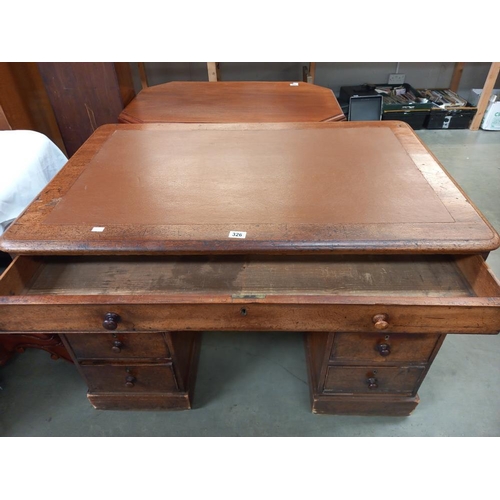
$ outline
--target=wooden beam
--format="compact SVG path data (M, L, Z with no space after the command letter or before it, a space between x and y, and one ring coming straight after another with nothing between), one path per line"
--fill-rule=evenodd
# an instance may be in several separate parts
M478 130L484 116L493 89L500 71L500 62L492 62L489 72L484 85L482 91L478 104L477 108L477 112L470 126L470 130L476 131Z
M219 81L220 79L220 72L219 63L213 62L207 62L208 78L209 81Z
M464 62L456 62L455 64L453 73L450 85L450 90L454 91L452 92L457 92L461 79L463 71L465 64Z
M148 87L147 72L146 74L145 63L143 62L139 62L138 65L139 72L142 88L143 89Z
M116 75L121 95L122 101L124 106L128 105L135 96L134 86L131 67L130 63L124 62L120 62L118 63L114 63Z
M316 67L316 63L314 62L310 62L309 67L309 71L307 79L307 83L309 83L314 84Z

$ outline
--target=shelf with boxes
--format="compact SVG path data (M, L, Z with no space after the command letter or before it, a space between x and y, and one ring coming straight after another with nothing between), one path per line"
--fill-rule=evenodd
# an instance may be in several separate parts
M416 130L424 128L429 129L465 129L469 128L478 108L468 100L449 89L416 89L408 84L399 85L379 84L366 84L358 86L341 87L340 91L339 102L344 106L343 110L348 115L350 120L362 120L366 118L357 118L352 116L349 104L356 98L363 97L367 98L371 96L374 98L382 96L382 107L381 120L398 120L406 122Z
M492 62L487 76L482 89L478 89L480 94L485 94L474 103L469 99L473 106L477 106L477 110L470 125L470 130L477 131L480 127L484 117L488 110L491 114L494 106L500 108L500 99L495 103L490 102L490 95L494 87L500 73L500 62ZM455 65L452 77L450 83L450 90L457 92L463 72L466 63L458 61ZM410 111L405 111L401 118L408 123L414 122L413 128L422 128L421 118L423 116ZM338 101L347 117L349 109L349 97L342 96L342 89L348 89L354 87L342 87ZM493 117L496 120L493 126L488 123L485 125L489 128L481 127L486 130L500 130L500 110L495 109ZM314 83L314 79L316 67L316 63L310 63L311 73L311 78L307 80L310 83ZM355 87L357 88L362 87L366 87L366 85ZM366 88L359 91L364 92ZM361 95L370 95L365 93Z

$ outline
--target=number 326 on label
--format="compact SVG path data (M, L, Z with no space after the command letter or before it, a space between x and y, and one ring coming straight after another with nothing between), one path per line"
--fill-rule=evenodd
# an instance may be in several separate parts
M227 237L232 238L246 238L246 232L236 231L230 231L229 236Z

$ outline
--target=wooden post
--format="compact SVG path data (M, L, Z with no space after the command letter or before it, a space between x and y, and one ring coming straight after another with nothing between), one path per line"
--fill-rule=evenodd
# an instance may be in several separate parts
M208 78L209 81L211 82L220 80L220 72L219 63L213 62L207 62Z
M465 64L464 62L456 62L455 65L450 85L450 90L454 91L452 92L457 92L460 82Z
M478 130L484 116L489 100L500 70L500 62L492 62L489 72L484 85L482 91L478 104L477 108L477 112L470 126L470 130L476 131Z
M131 67L129 62L115 62L114 65L120 91L122 101L124 106L128 105L131 101L136 95L135 93L133 80Z
M144 62L139 62L138 65L139 72L142 88L143 89L149 87L148 83L146 71Z
M315 77L316 63L314 62L310 62L309 67L309 71L307 79L307 83L315 84L314 83Z

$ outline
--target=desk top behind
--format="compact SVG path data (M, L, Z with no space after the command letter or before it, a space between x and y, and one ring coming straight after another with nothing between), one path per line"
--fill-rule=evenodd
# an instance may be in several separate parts
M315 122L344 120L345 116L332 90L324 87L300 82L254 82L171 82L143 89L126 107L119 116L119 121L123 123L212 123Z
M109 125L99 128L27 210L11 227L0 241L0 248L11 253L49 254L248 253L350 253L479 253L499 247L499 237L405 123L384 121L311 124L153 125Z

